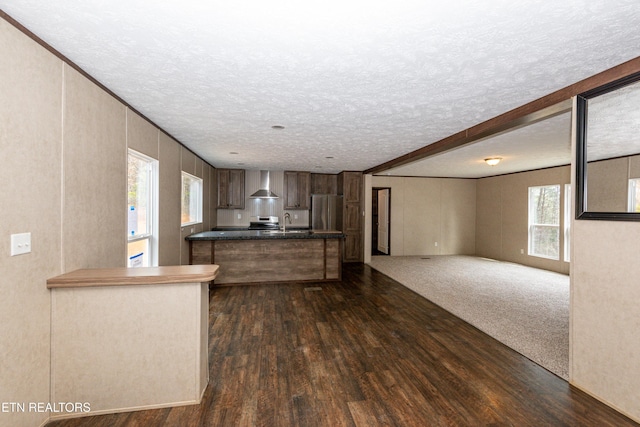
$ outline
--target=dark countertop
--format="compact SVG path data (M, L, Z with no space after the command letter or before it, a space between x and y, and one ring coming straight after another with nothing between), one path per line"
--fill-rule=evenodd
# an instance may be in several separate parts
M323 231L312 232L308 230L293 229L284 233L282 231L242 230L216 231L211 231L195 233L184 238L189 241L198 240L258 240L281 239L341 239L345 237L344 233L338 231L334 232L321 232Z

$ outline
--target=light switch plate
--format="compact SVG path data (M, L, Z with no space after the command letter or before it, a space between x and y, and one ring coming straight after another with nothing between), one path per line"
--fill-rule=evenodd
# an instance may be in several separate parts
M29 253L31 252L31 233L22 233L18 234L11 234L11 256Z

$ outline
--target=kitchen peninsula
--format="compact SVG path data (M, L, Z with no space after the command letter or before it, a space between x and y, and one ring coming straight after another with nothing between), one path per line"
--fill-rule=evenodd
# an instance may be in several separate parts
M313 232L306 230L233 230L229 231L211 231L198 233L185 237L190 243L190 264L215 264L220 266L220 271L214 284L262 283L296 281L320 281L341 279L342 243L345 236L340 232Z
M51 291L51 402L89 402L92 414L108 413L194 404L200 402L209 378L208 355L208 283L216 277L219 268L215 265L201 266L166 266L158 267L82 269L48 279L47 286ZM74 415L62 413L51 418L65 417Z

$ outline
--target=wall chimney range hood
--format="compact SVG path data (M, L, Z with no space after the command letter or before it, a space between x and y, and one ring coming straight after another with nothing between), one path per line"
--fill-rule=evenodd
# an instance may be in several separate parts
M260 173L260 189L254 193L250 195L250 198L267 199L273 199L278 198L277 194L276 194L270 190L269 181L270 176L269 171L265 171L261 170Z

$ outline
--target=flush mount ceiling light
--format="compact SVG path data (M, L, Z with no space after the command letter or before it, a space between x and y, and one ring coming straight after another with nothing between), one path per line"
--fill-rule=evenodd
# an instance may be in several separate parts
M493 157L489 158L485 158L484 160L488 165L493 166L497 165L503 159L500 157Z
M277 130L281 130L285 129L285 127L281 125L274 125L273 124L272 129Z

